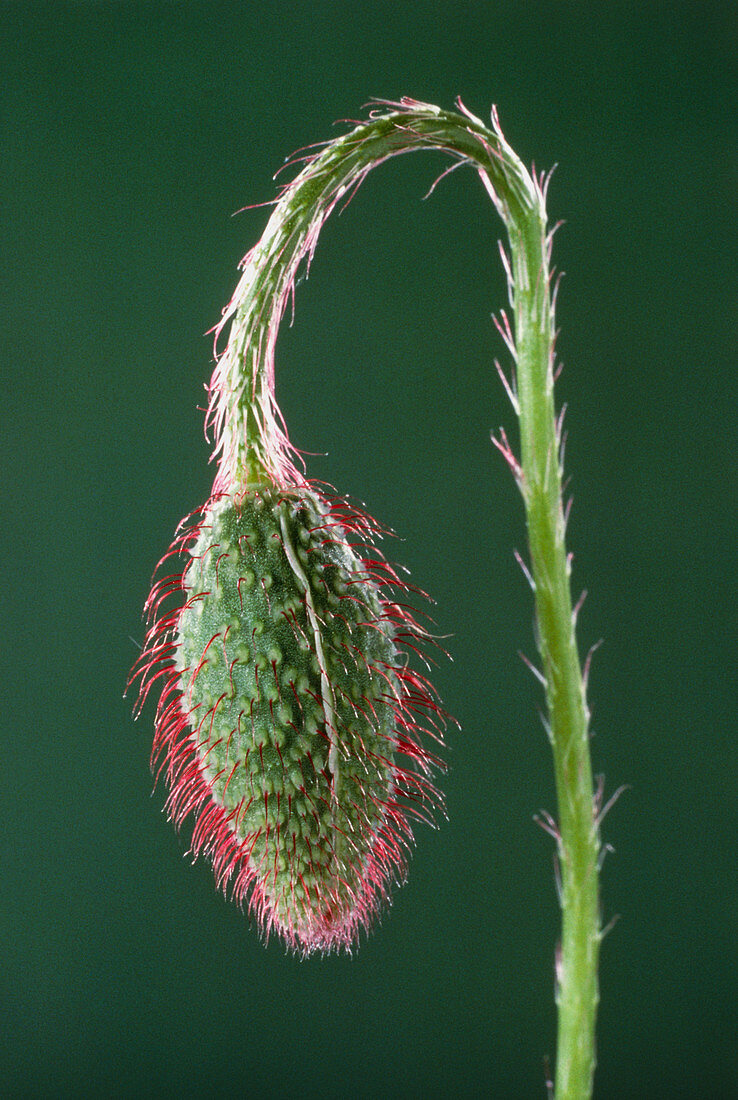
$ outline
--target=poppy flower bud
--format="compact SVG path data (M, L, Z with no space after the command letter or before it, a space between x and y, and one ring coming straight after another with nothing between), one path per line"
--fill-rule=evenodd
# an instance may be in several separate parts
M161 759L171 790L167 808L178 825L191 811L197 815L192 850L209 855L221 886L233 879L235 897L247 901L267 931L276 930L290 946L304 953L349 946L386 898L393 879L403 877L412 816L426 817L423 808L440 800L427 775L438 761L420 746L421 716L441 715L425 679L410 669L403 645L424 633L407 610L388 598L387 589L402 582L377 553L367 561L354 541L375 529L367 517L305 485L281 489L269 485L214 498L175 546L188 557L182 573L155 586L148 604L152 612L173 588L181 592L181 607L154 623L140 667L144 675L143 696L159 673L168 678L158 712L154 756Z

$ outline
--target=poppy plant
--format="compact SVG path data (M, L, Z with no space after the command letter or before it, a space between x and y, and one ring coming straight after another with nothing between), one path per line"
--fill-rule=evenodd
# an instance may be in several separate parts
M458 114L406 98L397 104L382 101L349 132L295 158L296 177L282 188L261 239L245 258L238 286L217 330L216 341L229 329L210 384L207 422L214 434L217 469L211 496L181 525L164 563L175 557L180 565L157 579L145 606L151 627L130 680L139 686L138 711L151 691L159 693L152 761L169 786L167 809L175 824L194 817L192 850L211 859L217 881L255 914L266 934L274 932L299 954L351 948L405 872L414 822L433 819L443 802L434 784L446 717L420 662L433 639L409 604L410 586L379 552L380 526L341 497L305 477L275 400L275 346L278 329L301 272L309 268L322 225L337 205L345 205L370 170L393 155L434 148L476 171L505 225L510 250L500 249L510 288L511 321L502 310L497 324L514 362L510 378L496 365L519 421L521 454L515 455L503 430L494 440L516 479L525 507L531 561L524 568L533 590L541 667L535 671L544 688L558 799L558 817L545 822L557 845L563 925L556 966L559 1030L555 1090L559 1099L591 1095L600 928L598 888L602 791L592 789L585 669L577 651L562 485L562 424L554 403L555 284L552 278L545 178L528 172L505 140L494 112L490 129L458 102Z

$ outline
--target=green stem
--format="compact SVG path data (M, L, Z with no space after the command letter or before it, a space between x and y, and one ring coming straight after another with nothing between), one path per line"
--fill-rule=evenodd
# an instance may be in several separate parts
M370 169L393 155L428 148L440 149L477 170L505 224L510 242L510 289L515 335L510 341L517 368L517 393L512 396L520 419L521 457L518 463L505 443L500 445L516 475L525 504L535 598L538 643L541 654L558 801L558 849L561 883L562 935L557 961L558 1041L555 1090L557 1100L583 1100L591 1095L594 1068L598 952L600 937L598 893L599 834L590 762L585 688L576 645L565 537L559 441L553 393L554 323L544 189L533 179L504 139L495 117L492 130L464 109L464 116L406 99L389 113L378 113L347 134L326 144L282 191L260 242L245 259L242 279L222 324L233 318L228 345L220 359L211 386L211 421L215 425L220 465L216 488L228 491L261 478L286 483L299 479L274 395L274 347L276 331L293 289L300 263L311 258L321 226L336 204L359 185Z
M553 312L550 295L545 216L542 210L539 221L510 229L514 298L518 398L521 435L521 487L525 503L535 597L538 643L545 678L549 734L553 752L558 805L558 848L561 882L562 937L557 959L557 998L559 1025L555 1088L556 1100L578 1100L591 1095L595 1059L595 1023L598 1000L597 969L600 934L598 887L599 836L591 770L585 689L576 643L566 546L558 436L553 395Z

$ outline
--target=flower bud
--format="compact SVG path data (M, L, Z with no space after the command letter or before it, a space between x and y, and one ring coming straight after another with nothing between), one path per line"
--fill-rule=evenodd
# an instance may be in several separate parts
M410 668L403 645L424 633L407 610L386 597L388 586L401 583L375 550L368 560L354 541L377 530L366 517L304 485L281 489L269 486L214 498L177 544L190 558L174 586L182 595L181 607L154 622L140 666L143 698L158 674L168 679L158 711L154 756L162 758L170 787L168 810L178 825L192 810L197 816L192 850L209 855L221 886L233 879L235 897L250 904L266 931L276 930L290 946L305 953L349 946L388 893L392 879L403 876L412 815L423 816L422 804L440 801L427 776L435 761L418 742L423 714L432 733L438 710L425 680ZM149 603L152 611L173 586L171 578L154 587Z

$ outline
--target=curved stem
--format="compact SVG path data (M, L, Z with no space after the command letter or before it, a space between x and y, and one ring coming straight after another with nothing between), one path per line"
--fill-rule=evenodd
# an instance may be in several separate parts
M274 397L274 349L277 331L303 260L309 265L322 224L339 201L348 199L370 170L390 156L427 148L440 149L477 170L507 229L510 247L509 280L515 332L505 332L516 364L517 392L511 394L520 421L521 455L517 461L504 438L499 446L516 476L525 503L538 634L555 771L559 815L558 847L561 881L562 933L556 968L559 1025L555 1088L557 1100L581 1100L591 1095L594 1066L598 950L600 938L598 891L599 833L590 762L585 688L576 645L565 537L559 438L553 394L554 314L550 282L545 187L529 174L503 137L495 116L490 130L460 104L463 116L405 99L388 112L374 112L368 120L308 157L296 178L283 189L260 242L244 259L242 279L217 331L232 319L228 343L211 382L209 419L215 430L219 468L215 490L227 491L265 478L283 485L302 481Z

